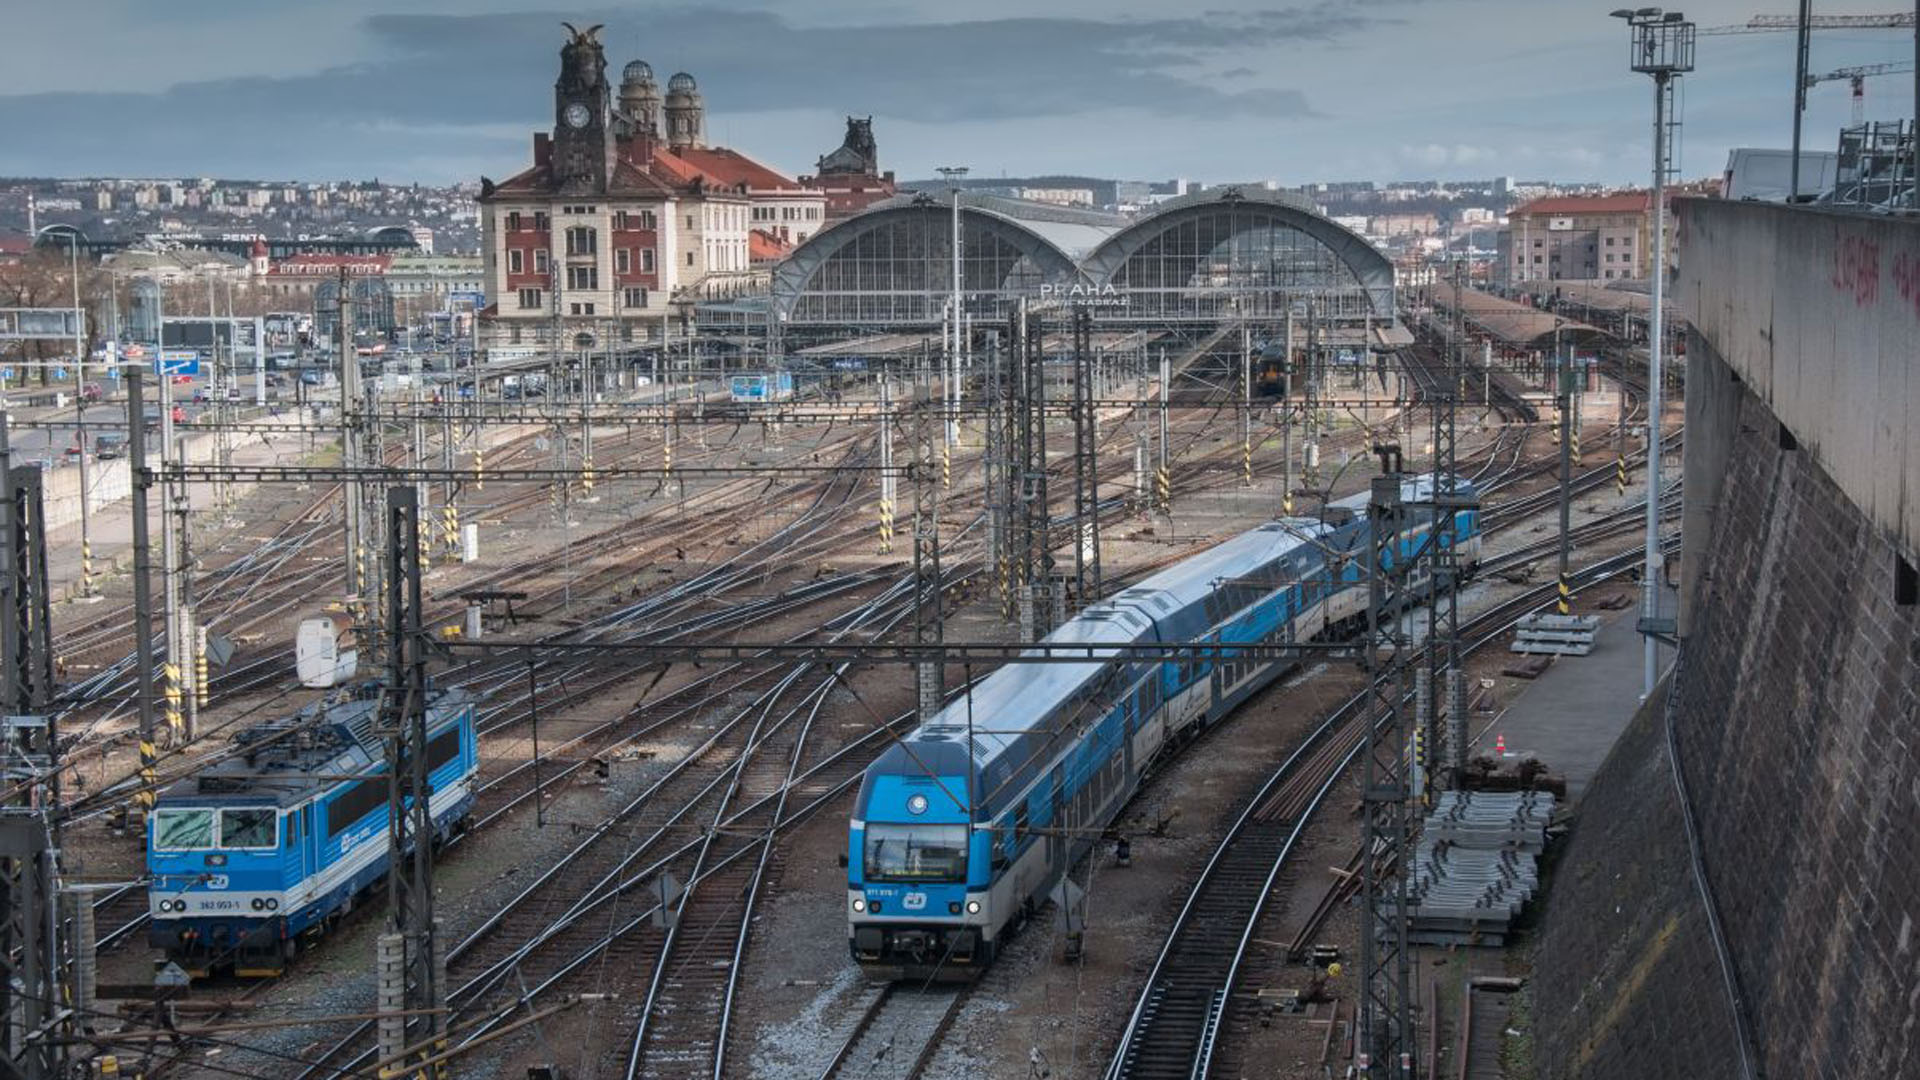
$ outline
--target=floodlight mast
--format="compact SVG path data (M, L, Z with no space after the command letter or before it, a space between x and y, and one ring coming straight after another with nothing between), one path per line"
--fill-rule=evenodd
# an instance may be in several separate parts
M1679 13L1664 13L1657 7L1615 10L1611 16L1627 20L1632 32L1632 70L1652 75L1655 83L1654 139L1651 200L1653 210L1651 284L1649 331L1646 526L1640 628L1644 640L1643 696L1651 697L1658 675L1658 648L1660 637L1672 635L1673 622L1660 616L1661 551L1660 546L1660 511L1662 442L1665 261L1665 184L1670 172L1667 137L1669 97L1673 79L1692 69L1696 26Z

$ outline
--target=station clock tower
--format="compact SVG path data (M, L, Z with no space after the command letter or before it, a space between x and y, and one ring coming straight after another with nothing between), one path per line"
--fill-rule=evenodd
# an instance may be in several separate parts
M552 160L553 176L562 194L601 194L606 193L615 151L611 120L610 87L605 76L606 58L598 36L599 24L581 32L566 24L573 37L561 48L561 70L555 85L555 121Z

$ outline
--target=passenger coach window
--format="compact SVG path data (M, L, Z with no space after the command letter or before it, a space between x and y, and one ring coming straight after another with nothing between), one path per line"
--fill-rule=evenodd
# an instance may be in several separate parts
M275 848L276 814L272 809L230 809L220 811L221 846L228 849Z
M154 844L155 850L176 851L214 848L214 813L210 810L161 809L155 815Z

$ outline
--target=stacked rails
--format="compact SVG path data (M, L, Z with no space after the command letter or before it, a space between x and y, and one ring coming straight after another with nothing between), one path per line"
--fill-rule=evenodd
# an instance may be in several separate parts
M1492 793L1448 791L1441 794L1423 829L1417 848L1409 896L1410 940L1420 944L1464 944L1503 945L1510 924L1538 887L1537 856L1544 850L1546 827L1557 801L1545 792Z

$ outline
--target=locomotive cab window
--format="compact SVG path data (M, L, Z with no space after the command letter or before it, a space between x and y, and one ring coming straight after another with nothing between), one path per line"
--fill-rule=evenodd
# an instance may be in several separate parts
M270 849L275 848L276 812L269 808L243 808L220 810L220 846L229 849Z
M215 845L214 811L202 809L161 809L156 812L154 822L154 848L163 851L182 851L212 849Z
M928 882L962 882L966 877L968 830L966 825L917 825L869 823L865 828L864 868L869 881Z

